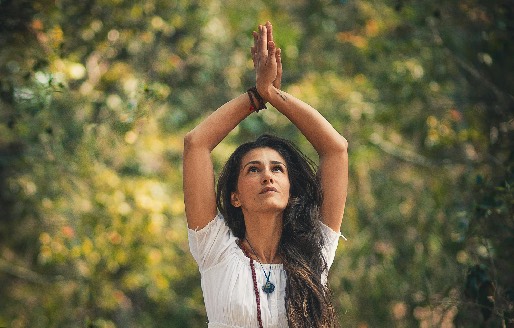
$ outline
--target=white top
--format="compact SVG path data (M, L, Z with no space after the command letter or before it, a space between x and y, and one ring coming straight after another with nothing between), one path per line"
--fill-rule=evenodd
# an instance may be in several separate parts
M199 230L188 229L190 251L198 264L201 275L201 285L210 328L258 327L257 314L257 308L249 258L245 256L243 252L236 243L237 239L226 224L222 215L218 214L208 225ZM261 315L263 327L287 327L288 325L285 303L286 273L282 264L262 264L267 273L271 270L270 280L276 287L274 292L267 294L262 291L261 287L266 281L260 262L254 261L258 289L260 293ZM340 234L320 222L322 233L325 243L322 251L329 269L333 262ZM322 280L326 284L328 272L324 272Z

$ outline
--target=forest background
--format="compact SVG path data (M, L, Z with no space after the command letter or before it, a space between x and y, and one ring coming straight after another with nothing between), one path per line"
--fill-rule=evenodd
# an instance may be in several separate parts
M514 1L314 0L310 1L156 0L0 0L0 327L206 327L206 318L197 267L189 252L183 206L181 163L183 136L208 113L255 83L249 51L252 30L269 19L274 24L277 44L283 49L284 73L283 88L317 108L350 141L350 191L342 231L349 241L341 241L330 275L330 284L341 325L347 327L512 327L514 315L514 194ZM212 154L217 171L237 144L269 131L291 139L311 156L316 155L299 132L272 108L247 118Z

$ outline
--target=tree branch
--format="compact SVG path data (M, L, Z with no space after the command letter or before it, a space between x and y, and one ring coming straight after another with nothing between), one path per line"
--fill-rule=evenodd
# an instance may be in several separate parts
M408 162L425 167L430 168L436 166L427 158L412 151L398 147L398 146L390 142L385 140L380 136L376 133L373 133L369 139L370 142L385 152L404 161Z
M1 258L0 259L0 271L2 271L18 278L39 284L48 284L47 280L41 275L28 269L11 263Z

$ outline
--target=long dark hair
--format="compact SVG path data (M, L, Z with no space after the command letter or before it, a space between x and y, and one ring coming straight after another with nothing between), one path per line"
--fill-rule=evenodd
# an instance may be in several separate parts
M320 208L322 201L321 185L316 175L316 165L308 158L293 144L289 141L272 135L263 135L252 142L244 143L235 150L226 163L218 180L217 189L217 205L233 234L240 239L244 239L246 229L242 209L231 204L231 192L236 192L242 157L252 149L269 147L275 150L284 158L288 171L290 183L290 195L288 204L283 214L283 228L278 251L280 252L287 277L286 292L286 305L289 327L338 327L329 289L321 281L322 274L328 267L321 251L324 243L319 223L321 217Z

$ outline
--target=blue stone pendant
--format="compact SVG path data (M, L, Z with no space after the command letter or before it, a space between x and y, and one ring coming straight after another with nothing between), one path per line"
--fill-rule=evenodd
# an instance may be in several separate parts
M267 294L269 294L273 292L275 288L275 285L272 283L268 281L262 286L262 290Z

